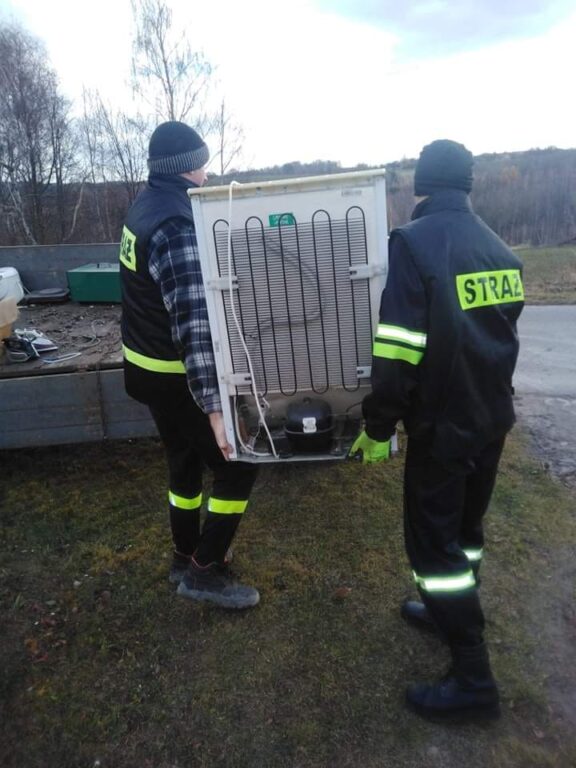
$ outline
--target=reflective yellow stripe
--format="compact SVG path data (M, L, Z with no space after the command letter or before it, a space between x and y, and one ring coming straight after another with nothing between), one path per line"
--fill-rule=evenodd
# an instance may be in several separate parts
M183 497L175 494L169 490L168 495L169 503L173 506L182 509L192 510L200 507L202 503L202 493L192 498Z
M241 514L245 512L249 500L224 500L211 497L208 503L208 511L219 514Z
M426 347L427 339L427 335L424 333L400 327L382 324L377 325L376 335L384 339L393 340L397 340L405 342L413 346L422 348Z
M524 301L524 290L519 269L508 269L456 275L456 288L460 306L464 310L503 303Z
M418 365L423 357L423 352L416 351L395 345L385 344L375 340L373 348L373 356L395 360L402 360L414 365Z
M132 271L136 271L136 253L135 249L136 237L125 225L123 228L120 249L120 254L119 258L126 268L130 269Z
M137 366L153 372L162 373L186 373L185 365L179 360L162 360L148 357L134 351L123 345L123 352L125 359Z
M481 560L483 555L483 549L482 548L478 549L465 549L463 550L469 561L473 562Z
M470 570L463 574L455 576L446 576L422 577L413 572L414 578L419 587L426 592L452 592L467 589L475 586L476 582L473 572Z

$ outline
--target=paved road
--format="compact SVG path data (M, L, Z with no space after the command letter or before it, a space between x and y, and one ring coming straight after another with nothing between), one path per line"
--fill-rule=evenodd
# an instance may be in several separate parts
M572 487L576 487L576 306L526 306L519 321L520 356L514 380L516 392L516 408L519 419L532 433L537 455L550 466L551 471Z

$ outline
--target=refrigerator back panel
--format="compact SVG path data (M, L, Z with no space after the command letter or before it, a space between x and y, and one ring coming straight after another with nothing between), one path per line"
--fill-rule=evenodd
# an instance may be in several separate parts
M345 421L359 424L361 399L368 389L373 335L387 267L387 233L384 170L233 186L231 204L229 187L191 190L202 268L225 414L233 445L238 448L234 414L240 401L246 414L255 415L255 393L265 402L273 430L281 427L289 404L309 396L320 396L330 404L336 423L335 435ZM347 447L342 443L324 457L315 452L311 458L341 457ZM278 460L274 454L251 459ZM240 449L235 456L246 460L246 452ZM295 458L303 461L305 451Z

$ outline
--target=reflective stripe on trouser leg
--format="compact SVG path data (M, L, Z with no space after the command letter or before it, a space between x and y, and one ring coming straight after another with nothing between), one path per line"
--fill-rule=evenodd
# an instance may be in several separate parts
M227 550L231 544L239 524L247 507L247 503L258 471L257 465L243 462L228 462L223 460L219 451L218 461L207 462L215 475L208 507L208 511L195 557L200 564L204 565L210 562L223 562Z
M467 548L463 548L463 551L466 556L471 564L480 562L483 556L483 548L475 549Z
M423 590L427 592L454 592L469 588L477 585L477 572L483 553L483 548L476 549L462 549L463 552L466 556L472 567L470 570L460 574L440 575L429 577L424 577L413 571L414 578L418 586Z
M463 547L463 551L466 556L467 557L475 577L477 587L479 587L481 583L480 575L479 575L483 554L483 548L477 548Z
M212 562L223 562L226 552L230 546L248 503L248 500L234 500L211 497L208 503L208 512L202 530L200 542L195 553L195 558L199 564L206 565Z
M176 494L171 491L168 492L168 497L170 505L179 508L179 509L190 510L198 509L202 504L202 492L192 497L186 497Z
M208 511L217 514L243 514L245 511L249 500L229 500L210 497L208 503Z
M170 523L174 547L176 551L182 554L191 555L197 547L200 536L200 510L202 503L202 493L186 495L177 494L170 490L168 494L170 519Z
M462 573L445 576L434 576L422 577L415 573L413 574L423 601L442 635L451 647L475 646L483 641L484 619L479 599L474 572L471 569Z
M422 591L430 593L454 593L469 589L476 586L476 582L473 570L469 570L461 574L453 574L444 576L440 575L425 577L418 575L415 571L413 574L416 583Z

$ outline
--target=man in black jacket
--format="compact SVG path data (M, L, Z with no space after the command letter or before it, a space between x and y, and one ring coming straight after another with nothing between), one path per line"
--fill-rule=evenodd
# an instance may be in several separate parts
M450 672L439 684L418 684L407 689L407 703L421 715L436 717L459 715L496 717L499 713L499 698L483 637L484 619L478 595L478 574L483 552L483 518L489 503L506 434L514 424L512 377L518 354L517 320L524 303L520 260L472 210L468 196L472 186L473 156L463 145L443 139L424 147L415 170L415 195L420 198L410 223L391 232L389 274L383 294L373 352L372 391L364 400L365 429L351 451L362 451L364 463L388 458L389 440L401 419L408 435L404 488L405 544L422 602L406 601L401 614L411 623L438 630L450 646L452 664Z
M228 461L230 450L223 422L222 409L193 217L186 189L204 184L209 153L204 140L190 127L176 120L159 125L150 138L148 163L149 181L129 210L123 231L120 254L123 310L122 324L125 382L127 394L149 406L167 454L170 484L168 502L174 551L169 580L178 585L178 594L190 599L211 602L226 608L245 608L255 605L260 598L256 589L234 582L226 565L226 554L245 510L257 471L253 464ZM214 477L205 523L200 525L204 465L212 469Z

